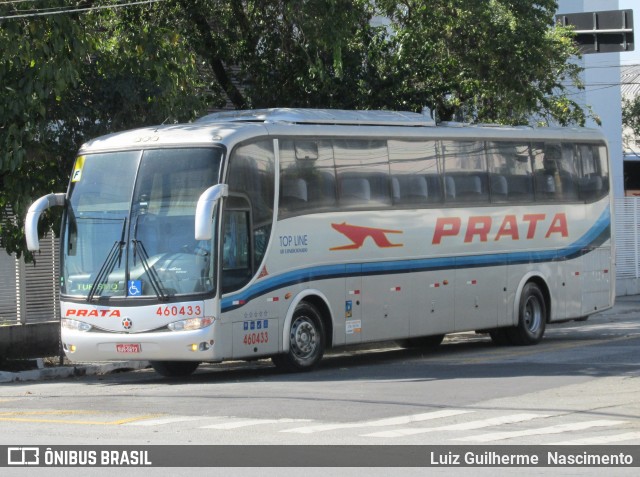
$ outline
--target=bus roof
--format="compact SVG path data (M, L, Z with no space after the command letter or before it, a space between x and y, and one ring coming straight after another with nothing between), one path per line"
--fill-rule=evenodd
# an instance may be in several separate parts
M194 122L198 123L207 124L225 122L249 122L307 124L345 125L373 125L396 126L436 126L435 121L427 114L381 110L349 110L327 109L280 108L265 109L238 111L230 111L214 113L203 117Z
M452 138L474 140L508 139L529 141L542 140L594 140L606 142L603 133L597 129L548 127L510 126L454 123L446 122L437 124L426 110L424 114L381 110L357 111L329 109L275 108L265 109L218 112L204 116L191 123L142 128L108 135L91 140L82 146L80 153L122 149L222 144L230 146L255 136L276 136L289 135L313 137L330 136L379 138L384 137L423 139Z

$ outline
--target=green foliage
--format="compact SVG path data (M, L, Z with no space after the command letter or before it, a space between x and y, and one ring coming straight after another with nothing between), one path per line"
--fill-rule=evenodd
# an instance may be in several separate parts
M403 83L392 102L414 110L426 104L436 109L442 119L461 118L468 121L492 122L514 124L529 123L533 114L541 119L562 124L584 123L585 115L579 105L565 97L565 83L580 87L579 76L580 68L569 60L577 53L570 30L553 26L553 16L558 5L552 0L535 1L489 0L471 2L464 0L409 0L402 2L379 0L378 4L392 21L393 34L390 39L395 54L389 64L390 72Z
M65 190L75 153L81 144L92 137L123 129L166 122L187 121L203 111L209 98L198 71L196 56L186 46L180 35L173 27L169 7L143 5L124 9L103 9L83 14L62 14L0 20L0 124L0 245L8 252L25 253L28 260L32 258L24 244L23 222L28 206L37 198L47 193ZM15 14L17 8L36 7L36 3L0 4L0 17ZM59 218L59 209L46 213L38 226L46 232ZM38 8L69 6L61 0L41 1L37 2ZM96 6L114 4L111 0L92 2Z
M554 26L555 1L469 0L375 0L248 0L237 2L218 0L175 0L184 12L191 30L185 34L192 47L210 65L217 82L236 108L286 106L299 107L383 108L419 111L425 106L436 109L441 119L521 124L535 120L542 123L585 124L586 112L566 95L567 84L581 89L580 76L581 68L570 60L578 53L569 29Z
M0 21L0 245L10 252L25 253L22 223L28 205L39 195L65 190L75 152L82 143L95 136L139 126L188 120L211 108L285 107L378 108L419 111L428 105L443 119L520 124L533 122L583 125L587 113L566 94L567 85L580 87L580 68L570 60L577 53L569 30L553 26L555 0L524 1L502 0L268 0L167 0L157 3ZM16 13L16 9L69 7L68 0L36 0L17 3L0 3L0 18ZM53 210L40 222L44 232L59 218ZM77 5L103 7L119 3L114 0L95 0ZM11 211L16 219L8 220Z
M46 148L42 140L57 119L50 114L48 105L57 101L71 88L78 86L80 61L86 50L83 32L73 17L67 14L25 19L0 20L0 106L0 245L10 252L20 252L24 249L22 229L22 220L30 203L57 181L56 158L49 156L43 158L41 154ZM0 4L0 17L14 13L14 4ZM64 4L61 0L49 2L50 6L57 7ZM14 213L16 220L9 220Z
M636 97L630 100L628 99L623 100L622 115L622 122L623 126L629 128L634 137L640 137L640 97Z

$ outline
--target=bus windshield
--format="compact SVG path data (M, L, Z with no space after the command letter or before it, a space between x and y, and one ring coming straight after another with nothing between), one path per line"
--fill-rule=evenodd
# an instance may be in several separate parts
M109 152L78 156L72 175L63 230L63 250L61 294L83 297L89 301L95 297L156 297L160 300L176 295L211 293L214 289L215 270L213 248L215 237L207 241L196 241L194 235L194 217L197 200L206 189L218 182L222 150L215 148L180 148Z

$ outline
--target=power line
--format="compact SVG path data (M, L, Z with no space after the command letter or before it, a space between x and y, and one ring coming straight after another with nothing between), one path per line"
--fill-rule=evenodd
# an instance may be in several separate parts
M44 16L67 13L84 13L96 10L113 9L130 6L156 3L166 0L141 0L131 2L97 6L79 8L75 7L65 9L45 12L46 9L37 9L38 11L34 13L21 13L10 15L0 17L1 20ZM11 0L16 3L27 0ZM2 3L8 3L7 1Z
M2 0L1 2L0 0L0 5L14 4L19 3L33 2L36 0Z

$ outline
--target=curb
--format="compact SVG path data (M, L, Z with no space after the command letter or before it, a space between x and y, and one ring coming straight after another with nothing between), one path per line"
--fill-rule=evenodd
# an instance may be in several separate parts
M125 361L123 362L93 363L79 363L74 365L66 366L45 368L18 372L12 372L0 371L0 383L35 381L47 379L64 378L78 376L84 376L108 374L117 371L126 371L143 369L149 366L149 361Z

